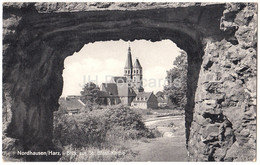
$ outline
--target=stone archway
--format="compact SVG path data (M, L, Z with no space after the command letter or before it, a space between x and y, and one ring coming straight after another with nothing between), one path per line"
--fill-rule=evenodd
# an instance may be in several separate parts
M52 138L52 129L53 111L58 109L58 99L62 91L62 78L63 62L65 58L80 50L84 44L97 41L117 40L121 39L125 40L144 39L154 41L165 39L170 39L188 53L188 90L187 94L188 102L185 111L187 147L192 160L206 161L210 160L223 161L230 161L239 157L235 156L246 148L249 152L244 154L245 159L251 159L255 158L256 120L255 112L256 108L254 87L256 80L256 66L251 64L256 62L256 4L215 4L193 3L186 4L172 3L10 3L4 3L3 57L4 125L4 144L8 142L12 148L7 145L3 147L4 151L30 150L46 150L53 149ZM36 158L40 160L53 160L56 158ZM238 119L233 117L233 111L239 115ZM30 160L36 159L26 158Z

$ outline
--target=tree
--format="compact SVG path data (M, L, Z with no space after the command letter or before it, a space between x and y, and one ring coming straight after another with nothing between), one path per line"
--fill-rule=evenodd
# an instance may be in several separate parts
M80 98L83 103L88 104L100 104L100 100L98 96L98 94L100 90L100 89L95 83L91 82L90 82L86 84L85 84L82 91L80 92L81 94L81 98Z
M167 76L166 78L168 83L165 87L164 85L164 92L171 102L176 105L182 108L186 105L187 100L186 96L187 86L187 71L188 65L187 60L187 56L186 52L182 51L180 55L176 57L175 61L173 63L174 67L168 71L167 72Z

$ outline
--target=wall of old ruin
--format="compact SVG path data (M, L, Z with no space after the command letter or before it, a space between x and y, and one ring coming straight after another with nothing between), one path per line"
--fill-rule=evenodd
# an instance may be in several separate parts
M206 160L227 161L253 161L256 157L256 78L257 72L256 68L257 48L257 6L254 4L229 4L223 14L221 28L225 30L232 28L236 29L233 40L237 39L237 42L228 42L227 40L215 41L207 41L204 50L203 62L201 67L195 99L194 118L191 128L191 133L189 143L189 150L193 160L208 161Z
M251 160L255 159L256 147L256 59L257 8L256 4L218 4L196 3L3 3L3 99L4 103L3 112L3 155L7 157L17 157L16 151L38 150L42 151L49 150L58 150L52 142L52 128L53 112L59 108L58 101L62 91L62 74L64 59L82 48L84 44L97 41L146 39L153 41L159 41L163 39L170 39L188 53L188 88L187 97L188 101L185 111L187 147L191 161L228 161ZM44 160L56 161L59 157L26 157L27 161Z

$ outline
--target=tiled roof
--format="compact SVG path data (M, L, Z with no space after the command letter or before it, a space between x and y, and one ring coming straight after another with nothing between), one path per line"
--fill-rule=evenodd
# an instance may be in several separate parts
M78 98L74 98L76 99L69 98L65 99L66 98L60 98L59 101L59 103L62 109L70 111L73 110L79 110L83 107L85 106L80 102Z
M117 84L113 83L102 83L102 90L106 92L108 92L109 95L118 95Z
M127 96L131 96L135 97L136 95L136 94L132 88L128 87L128 84L126 83L118 83L120 84L112 83L102 83L102 85L101 89L103 93L100 93L100 96L106 97L117 96L122 97Z
M121 85L122 84L118 85L118 94L120 97L127 96L134 96L132 97L136 96L136 94L132 88L128 87L128 84L123 84Z
M136 97L133 101L134 102L147 102L151 96L152 94L152 92L141 92L139 93L138 93Z
M120 76L116 76L111 78L111 83L126 83L127 81L126 77Z

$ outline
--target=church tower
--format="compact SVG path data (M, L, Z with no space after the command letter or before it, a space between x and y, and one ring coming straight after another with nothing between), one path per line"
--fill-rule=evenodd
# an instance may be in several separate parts
M136 93L143 92L144 90L143 86L142 71L142 67L138 59L137 58L133 67L133 83L134 89Z
M132 77L133 79L132 72L133 68L132 63L132 58L130 45L129 45L127 58L126 63L124 69L124 75L127 79L128 84L131 84L132 82Z

